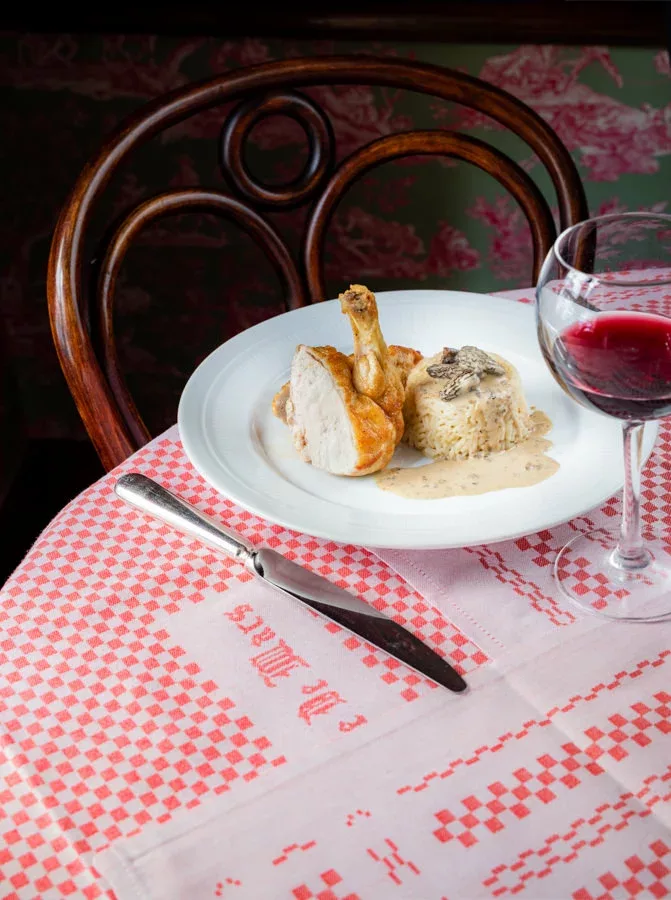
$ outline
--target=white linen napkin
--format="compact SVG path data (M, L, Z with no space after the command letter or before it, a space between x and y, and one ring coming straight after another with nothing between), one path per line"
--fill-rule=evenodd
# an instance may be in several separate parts
M612 527L615 504L611 504L606 512L599 510L564 525L516 540L465 548L445 550L409 550L381 549L373 551L483 649L493 660L512 649L528 644L535 645L540 641L561 641L565 639L564 631L571 631L579 622L582 628L596 627L600 622L573 608L569 601L561 597L554 582L553 563L558 552L576 533L602 527ZM586 585L595 587L588 578Z

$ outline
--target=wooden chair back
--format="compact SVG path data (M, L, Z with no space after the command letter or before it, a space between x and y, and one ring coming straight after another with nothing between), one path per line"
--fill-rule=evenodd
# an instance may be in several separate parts
M297 89L318 85L365 84L407 90L461 104L488 115L523 139L546 167L555 189L562 228L588 217L582 182L569 153L550 126L529 107L505 91L462 73L431 65L386 58L339 56L292 59L253 66L187 86L156 99L125 120L81 173L60 216L52 242L48 274L48 300L53 337L67 382L88 432L106 469L113 468L151 438L125 385L115 349L113 322L114 287L128 247L141 229L163 216L195 210L219 214L248 232L269 257L283 286L288 310L324 299L323 249L325 233L336 206L352 183L383 162L407 156L429 155L454 157L470 162L494 176L516 199L529 222L533 241L533 281L556 235L551 212L542 194L524 170L498 150L473 137L443 130L416 130L385 136L358 149L336 167L334 163L334 135L327 114L311 99ZM220 149L221 163L233 194L196 187L162 192L140 203L122 221L104 251L93 282L85 268L83 245L92 214L111 176L133 150L157 134L196 113L237 100L222 129ZM264 117L280 114L296 119L306 133L310 155L301 175L288 185L269 186L254 179L244 162L245 142L252 128ZM295 259L277 230L262 213L304 205L310 204L299 260Z

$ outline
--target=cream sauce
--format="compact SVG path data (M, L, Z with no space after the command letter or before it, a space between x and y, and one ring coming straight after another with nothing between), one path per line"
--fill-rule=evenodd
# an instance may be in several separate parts
M552 443L543 436L553 427L550 419L539 409L531 414L532 430L528 438L506 451L460 460L437 460L422 466L407 468L387 468L375 474L374 478L379 488L409 499L434 499L455 496L480 494L503 489L530 486L544 481L558 470L560 464L546 454Z

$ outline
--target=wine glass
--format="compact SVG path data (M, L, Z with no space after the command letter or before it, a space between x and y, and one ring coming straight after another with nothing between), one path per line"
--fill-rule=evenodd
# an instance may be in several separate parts
M671 615L671 541L641 528L641 457L644 422L671 415L671 215L648 213L623 213L592 218L568 228L558 237L543 264L536 292L537 333L544 358L558 383L576 401L587 408L620 420L623 428L624 470L623 514L619 530L598 529L573 538L558 554L553 572L561 593L583 610L610 618L630 620L655 620Z

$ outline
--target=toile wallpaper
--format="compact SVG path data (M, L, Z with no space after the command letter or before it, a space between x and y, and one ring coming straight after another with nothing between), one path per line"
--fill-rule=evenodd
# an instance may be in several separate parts
M26 429L32 437L82 437L83 431L53 351L45 298L45 273L51 235L58 212L81 167L119 120L148 100L172 88L237 67L295 55L365 52L411 58L461 69L508 90L536 109L554 127L573 155L585 183L591 213L639 209L671 210L671 71L666 51L635 48L352 43L115 36L23 35L0 34L0 107L3 196L0 223L0 307ZM328 294L333 296L353 279L379 290L420 286L485 291L510 289L530 283L530 236L521 212L493 179L465 164L442 160L407 160L381 167L354 186L340 206L327 241ZM194 366L223 340L282 309L282 299L272 270L259 251L233 228L209 216L190 215L167 221L143 233L128 257L117 291L116 306L120 349L129 384L153 433L173 423L180 391ZM455 128L488 140L525 166L555 206L548 180L524 144L482 115L404 92L346 86L308 90L332 118L339 160L370 139L412 127ZM217 156L218 136L226 111L219 108L169 130L142 149L111 183L99 224L166 186L225 186ZM251 134L248 163L265 180L282 182L299 172L305 145L301 128L286 118L261 123ZM276 214L274 220L293 248L297 247L304 210Z

